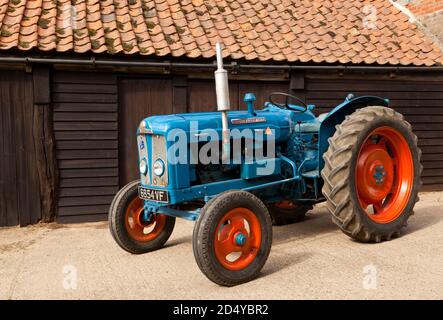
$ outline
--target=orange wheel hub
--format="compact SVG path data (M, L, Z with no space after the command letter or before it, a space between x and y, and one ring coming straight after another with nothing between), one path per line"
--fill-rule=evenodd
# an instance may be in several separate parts
M143 217L144 211L143 202L140 198L136 197L130 203L126 209L125 214L125 226L128 233L130 237L137 241L142 242L146 242L151 241L159 236L163 230L165 226L166 222L166 216L158 214L152 216L151 220L148 222L143 221Z
M371 219L379 223L387 223L391 222L400 216L406 206L411 194L413 182L413 161L411 152L408 143L401 133L390 127L380 127L371 132L364 142L359 152L356 167L356 187L359 200L361 206L366 212Z
M224 268L231 270L242 270L252 263L257 254L260 247L261 239L261 225L256 215L250 210L246 208L236 208L227 212L220 221L216 229L214 237L214 246L217 259Z

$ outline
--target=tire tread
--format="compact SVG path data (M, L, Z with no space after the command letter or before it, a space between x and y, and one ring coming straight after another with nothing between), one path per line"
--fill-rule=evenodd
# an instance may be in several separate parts
M378 242L399 236L400 232L396 231L383 235L379 234L374 230L369 230L358 215L354 207L351 203L349 179L350 179L352 151L357 142L358 134L368 125L377 118L386 117L393 119L408 129L413 138L414 144L413 148L417 149L419 162L420 162L421 151L417 145L418 138L413 134L411 125L404 118L404 116L392 109L380 106L369 106L357 110L350 115L348 115L342 123L337 125L335 134L329 140L329 147L323 156L325 165L321 173L324 183L322 190L323 194L327 200L327 207L332 215L332 221L347 235L361 242ZM417 191L411 195L415 198L414 203L418 201ZM419 172L421 177L423 166L420 164ZM419 179L419 187L421 187L421 179Z

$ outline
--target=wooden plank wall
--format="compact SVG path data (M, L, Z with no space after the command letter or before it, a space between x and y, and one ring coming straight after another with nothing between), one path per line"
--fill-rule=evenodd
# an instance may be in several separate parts
M245 93L252 92L256 95L256 100L255 105L261 107L268 99L269 93L277 91L284 92L288 92L288 83L284 81L271 82L245 81L230 81L229 84L231 108L233 110L243 110L247 109L243 100ZM214 81L202 80L188 80L188 112L194 112L217 111L215 86Z
M103 220L106 216L110 204L119 187L118 168L118 129L117 84L115 76L110 74L63 72L55 72L53 76L52 89L54 132L56 143L56 157L58 162L59 176L58 201L58 222L71 222Z
M0 78L0 226L11 226L19 224L23 226L37 222L41 219L40 197L38 173L35 163L35 150L33 134L34 114L32 74L21 71L0 71Z
M326 79L315 74L307 74L305 91L307 102L321 106L318 112L326 112L339 103L351 92L357 95L376 95L390 99L390 105L405 116L412 125L415 133L419 139L419 146L423 152L422 161L424 167L422 179L425 186L424 190L443 190L443 80L434 77L430 73L426 78L418 76L401 77L392 79L378 75L374 76L356 77L349 76L336 78L330 77Z
M152 115L173 113L173 93L172 80L167 78L152 78L148 79L122 79L119 83L119 130L120 152L120 187L136 179L139 179L138 156L136 131L142 119Z

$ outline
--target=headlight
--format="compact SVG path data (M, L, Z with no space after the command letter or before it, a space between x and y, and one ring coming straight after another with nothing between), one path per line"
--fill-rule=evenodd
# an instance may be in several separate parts
M157 159L154 163L153 167L153 171L156 176L162 176L165 170L165 165L164 163L161 159Z
M141 174L146 175L147 171L147 164L146 159L141 159L139 163L139 169Z

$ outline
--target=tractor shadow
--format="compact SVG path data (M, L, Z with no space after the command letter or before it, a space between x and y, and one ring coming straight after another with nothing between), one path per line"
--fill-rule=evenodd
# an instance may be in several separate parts
M165 243L164 248L169 248L188 243L192 244L192 235L186 235L188 236L183 236L176 238L173 239Z
M307 238L330 234L337 232L340 232L337 226L335 226L331 220L330 214L325 207L318 207L320 208L315 208L313 212L309 213L303 221L296 223L283 226L273 226L273 245L276 246L298 240L302 240Z
M273 226L273 246L279 246L279 245L300 240L300 241L309 240L309 238L331 235L341 233L339 229L331 220L330 214L325 207L318 207L320 208L315 208L313 212L308 214L306 218L301 222L283 226ZM436 224L440 223L443 219L443 205L439 205L437 202L429 205L423 205L417 206L414 210L415 214L409 219L407 227L402 230L402 236L407 236L415 232L429 228ZM344 237L352 242L353 240L345 236Z
M402 231L402 235L406 236L414 233L431 227L439 223L443 220L443 204L438 204L436 203L432 205L419 206L414 209L414 215L409 219L407 227Z
M287 254L287 253L280 255L275 255L271 254L271 255L265 266L267 266L263 270L261 274L260 279L266 277L278 272L282 271L282 270L310 259L314 255L309 252L302 252L304 253L292 254Z
M321 238L341 233L338 227L334 225L331 220L329 212L323 206L315 209L313 213L308 214L304 221L284 226L277 226L273 227L273 247L278 250L279 246L292 242L296 245L297 242L302 242L311 241L315 238ZM414 233L431 227L443 221L443 206L437 204L419 206L415 208L415 214L410 218L408 226L402 232L402 237L406 237ZM269 276L282 270L310 259L314 254L311 252L306 251L293 254L277 254L271 255L266 267L262 273L262 277ZM359 243L343 235L344 239L363 245L369 244Z

